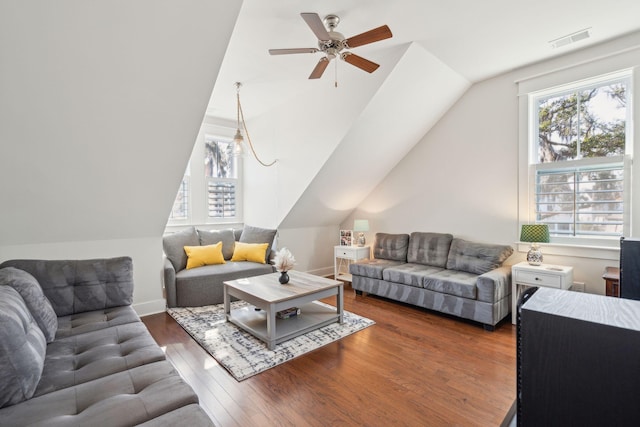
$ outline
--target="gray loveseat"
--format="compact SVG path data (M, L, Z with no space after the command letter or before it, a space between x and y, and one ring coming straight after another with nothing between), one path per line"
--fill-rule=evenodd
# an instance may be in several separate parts
M509 267L502 267L503 262L514 252L512 246L478 243L455 238L450 234L414 232L410 235L377 233L373 249L374 259L361 261L351 264L352 286L357 293L365 292L483 323L486 329L493 330L496 324L510 313L511 271Z
M12 260L0 264L0 399L0 426L128 426L140 424L148 426L212 426L212 422L198 404L198 396L173 368L131 306L133 291L132 260L126 256L118 258L74 261Z
M164 263L164 283L168 307L203 306L223 303L223 281L266 274L274 272L275 268L271 265L272 255L272 249L277 230L273 229L267 229L246 225L241 229L230 229L210 231L197 229L193 227L163 237L163 246L166 257ZM187 269L187 257L184 246L201 246L217 244L222 241L222 252L225 260L225 264L208 265ZM246 261L231 261L236 241L251 244L268 243L264 263Z

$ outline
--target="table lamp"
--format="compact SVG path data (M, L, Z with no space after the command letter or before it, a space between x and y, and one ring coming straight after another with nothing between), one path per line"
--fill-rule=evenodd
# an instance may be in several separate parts
M354 225L353 232L359 232L357 242L357 246L361 247L365 245L366 241L365 237L364 232L369 231L369 224L368 220L360 219L354 219Z
M543 261L543 256L537 244L538 243L549 243L549 230L547 225L541 224L532 224L528 225L522 225L520 239L523 242L531 242L531 247L527 254L527 260L530 265L541 265Z

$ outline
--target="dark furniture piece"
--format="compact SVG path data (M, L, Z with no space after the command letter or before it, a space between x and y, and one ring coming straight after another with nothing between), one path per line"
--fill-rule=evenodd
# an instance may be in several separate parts
M605 281L606 296L620 297L620 285L619 287L620 279L620 268L616 267L609 266L605 268L605 271L602 277Z
M620 297L629 299L640 300L640 240L627 238L622 237L620 241Z
M518 372L517 397L517 426L636 426L640 417L640 406L637 401L640 394L640 302L619 298L611 298L585 293L564 291L548 288L537 288L532 295L524 295L523 303L519 304L517 335L517 368Z

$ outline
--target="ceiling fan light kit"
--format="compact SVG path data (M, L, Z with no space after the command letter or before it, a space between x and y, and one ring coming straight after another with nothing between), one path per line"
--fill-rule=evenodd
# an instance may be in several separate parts
M369 73L375 71L380 65L348 51L350 49L393 37L388 25L381 26L349 38L345 38L342 34L335 30L341 19L337 15L329 14L322 21L317 13L301 13L301 16L318 39L318 48L269 49L269 54L274 55L323 52L324 56L318 61L308 79L318 79L322 76L330 61L338 57L348 63Z

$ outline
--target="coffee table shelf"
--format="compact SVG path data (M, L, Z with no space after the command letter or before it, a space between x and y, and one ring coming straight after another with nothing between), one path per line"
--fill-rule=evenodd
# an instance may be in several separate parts
M335 307L327 307L313 302L300 306L300 314L296 316L285 319L276 318L276 344L280 343L319 328L338 321L339 317ZM236 325L260 339L264 341L268 341L267 325L267 312L263 310L256 311L253 306L247 306L240 309L232 310L228 319L232 323Z

